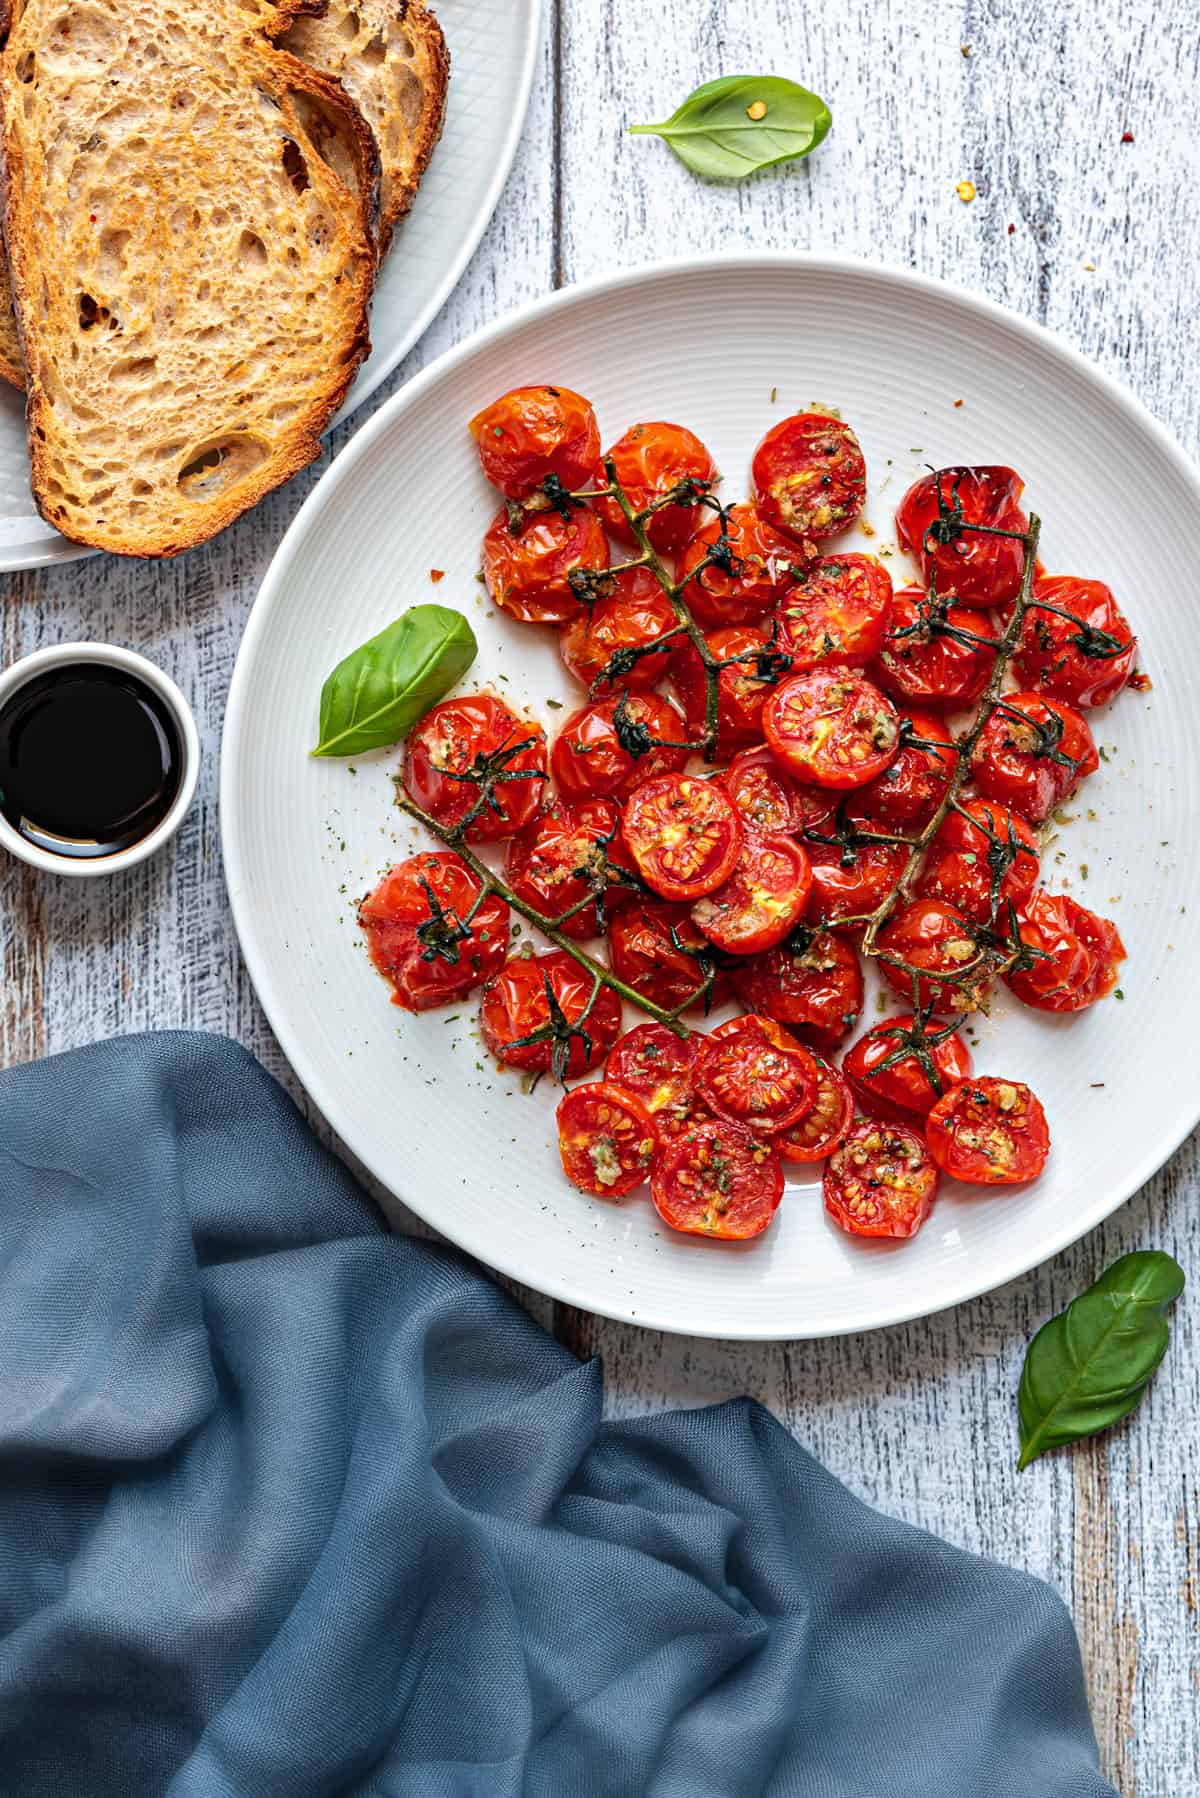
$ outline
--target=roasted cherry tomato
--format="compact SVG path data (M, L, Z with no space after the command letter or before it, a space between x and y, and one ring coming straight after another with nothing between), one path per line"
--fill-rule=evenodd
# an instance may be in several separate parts
M669 1226L681 1232L737 1241L757 1236L768 1226L782 1198L784 1183L780 1159L773 1149L736 1125L716 1118L691 1125L661 1151L651 1176L651 1195L658 1213Z
M934 837L920 882L921 895L943 900L975 922L986 924L1003 919L1010 901L1020 911L1037 884L1039 873L1039 843L1031 825L1001 804L977 798L950 812Z
M1133 673L1137 658L1137 642L1109 587L1101 582L1069 576L1042 577L1034 581L1031 608L1026 612L1013 666L1017 677L1026 688L1087 708L1107 703L1123 689Z
M588 704L569 716L552 745L550 768L561 791L568 797L622 797L646 779L684 767L688 757L686 726L678 711L665 699L654 693L633 693Z
M891 619L893 600L892 579L883 563L868 555L848 554L823 559L804 572L779 606L780 646L792 656L794 672L802 672L826 663L864 666L879 654Z
M597 799L572 802L557 800L532 821L510 842L506 868L506 881L516 896L553 921L576 906L583 907L559 926L565 934L580 940L599 935L607 911L633 897L633 881L623 885L621 873L628 870L628 858L619 837L620 810L613 800Z
M981 1076L971 1078L949 1091L935 1104L926 1121L926 1138L930 1154L939 1168L952 1177L970 1184L997 1185L1017 1184L1033 1179L1042 1171L1050 1149L1050 1134L1042 1106L1029 1087L1019 1082Z
M493 402L470 421L484 474L509 499L523 499L553 474L569 492L589 483L601 448L597 420L589 402L567 388L548 386L515 389Z
M907 588L895 594L891 625L871 674L885 690L908 704L960 707L976 702L986 688L994 663L994 653L971 639L994 639L997 633L989 616L953 605L945 609L931 606L920 588Z
M607 539L597 516L585 507L573 508L566 520L555 511L524 513L514 534L506 508L501 508L483 539L482 561L486 587L495 605L522 622L562 623L577 617L583 610L569 583L569 575L580 570L604 570L610 561Z
M613 990L602 986L582 1023L593 989L593 977L564 951L555 951L527 957L513 956L483 989L479 1021L485 1046L501 1065L531 1071L558 1071L554 1050L558 1049L563 1077L576 1077L603 1060L620 1032L621 1002ZM543 1040L532 1043L521 1040L548 1027L551 1021L547 984L569 1025L579 1026L566 1043Z
M738 626L707 633L706 642L715 659L728 663L718 674L717 726L719 752L724 755L761 741L763 705L778 677L774 670L774 656L767 633L750 626ZM685 641L673 659L672 676L686 715L689 737L699 741L705 727L707 688L704 667L693 645Z
M722 520L711 513L689 539L679 560L678 579L688 581L682 595L694 619L706 629L754 622L788 593L797 571L795 542L770 527L752 502L729 507L724 532L731 569L715 562L693 579L688 578L722 539Z
M944 1037L939 1029L928 1031L926 1047L939 1082L936 1091L926 1067L914 1049L914 1016L910 1013L875 1024L851 1046L844 1058L842 1071L863 1111L884 1122L899 1122L918 1126L942 1094L972 1074L971 1053L957 1033Z
M763 709L762 721L769 748L789 773L823 787L838 789L858 788L876 777L896 756L899 739L899 721L892 702L860 674L844 669L825 669L788 678L772 694Z
M721 1025L700 1041L695 1070L695 1094L713 1114L758 1132L772 1134L797 1122L812 1109L817 1089L816 1065L812 1054L770 1017L750 1014Z
M1066 895L1053 895L1042 888L1028 900L1018 922L1022 943L1035 953L1005 976L1013 992L1027 1005L1053 1012L1073 1012L1087 1007L1113 990L1126 952L1116 925L1083 907Z
M809 910L810 921L836 927L853 918L860 918L874 911L899 880L910 852L906 843L887 840L896 834L888 825L854 807L839 807L833 824L808 826L801 837L809 857L813 881Z
M705 445L689 429L669 423L653 422L634 425L613 446L609 453L619 482L634 512L641 513L684 483L692 483L689 497L653 512L646 520L646 533L654 548L663 553L677 552L693 532L698 517L703 516L696 503L700 493L709 489L717 479L717 468ZM616 499L597 500L597 508L611 533L624 542L634 541ZM603 488L608 480L602 465L594 473L595 488Z
M841 1074L819 1056L813 1055L817 1076L816 1094L811 1111L797 1123L776 1134L771 1140L784 1161L808 1163L826 1159L848 1135L854 1119L854 1102L849 1086Z
M698 1041L693 1035L683 1039L661 1024L650 1022L633 1027L620 1037L609 1054L605 1068L605 1077L638 1096L652 1115L662 1138L673 1137L694 1113L694 1069Z
M1100 764L1090 728L1080 713L1062 701L1030 693L1014 693L1003 697L984 729L972 759L973 782L984 796L1000 801L1031 822L1042 823Z
M456 854L444 851L419 854L392 868L359 908L358 920L366 935L370 959L394 988L394 1003L416 1013L455 1001L495 973L504 962L508 948L509 907L493 894L482 900L467 926L465 920L479 894L481 883Z
M737 967L732 974L739 1001L754 1013L769 1015L811 1045L833 1051L857 1022L863 1003L863 975L854 945L828 932L801 927L783 943Z
M837 798L827 790L801 787L784 772L768 748L762 744L738 753L723 776L723 784L741 815L745 829L766 834L797 832L809 826L825 828L832 822Z
M560 1100L556 1114L560 1155L566 1177L584 1192L611 1198L621 1197L647 1180L658 1143L657 1129L648 1108L638 1096L618 1084L607 1080L575 1087Z
M672 605L655 577L644 566L622 570L602 583L606 588L588 610L583 608L559 635L559 649L566 666L580 682L603 698L626 691L647 691L666 676L673 639L662 651L640 656L632 654L660 641L677 627Z
M702 960L713 948L695 925L687 908L647 900L622 907L609 923L609 948L612 971L638 992L668 1010L682 1006L701 987L706 974ZM719 974L714 983L711 1003L718 1003L727 984Z
M920 898L896 913L879 934L880 970L884 978L907 1002L912 1003L912 976L886 959L890 956L947 979L921 979L918 984L917 1004L947 1014L977 1009L986 996L988 973L986 960L964 915L939 899Z
M479 803L482 790L479 780L490 772L495 777L491 792L466 833L474 841L496 840L513 835L541 810L546 784L546 741L539 725L514 713L501 701L488 693L477 693L437 704L415 725L407 738L403 761L403 784L410 797L444 827L458 825Z
M957 757L953 738L940 718L931 712L903 705L899 709L899 748L895 759L876 779L861 789L858 798L880 821L893 830L923 826L933 817L955 772Z
M919 478L903 497L895 517L899 542L919 559L926 585L935 580L938 594L957 597L965 606L992 607L1016 598L1024 566L1024 545L1015 538L989 535L963 528L972 525L1024 534L1029 522L1019 505L1024 483L1012 469L1001 467L953 467Z
M782 941L806 913L811 887L811 871L805 850L788 835L746 835L738 862L728 881L692 906L692 919L718 948L730 954L745 955L759 953Z
M716 782L680 773L660 775L641 783L627 799L622 817L623 839L644 882L663 898L674 901L693 900L714 891L731 877L741 853L743 834L740 817L724 789Z
M769 523L799 540L814 544L840 532L857 518L864 507L866 491L866 465L857 437L848 425L823 413L795 413L774 426L759 443L752 462L752 478L760 510Z
M826 1165L823 1187L825 1209L837 1224L848 1233L869 1238L912 1238L930 1213L938 1186L938 1171L917 1131L903 1124L867 1120L856 1122Z

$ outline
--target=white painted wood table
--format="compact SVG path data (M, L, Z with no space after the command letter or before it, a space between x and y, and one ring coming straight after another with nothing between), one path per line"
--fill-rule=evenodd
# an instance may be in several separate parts
M668 253L752 246L839 249L949 276L1046 323L1133 388L1195 455L1200 448L1200 384L1194 378L1200 175L1194 101L1200 66L1198 0L1162 10L1147 0L1062 0L1052 9L1028 0L861 0L839 7L780 0L551 0L524 147L498 212L458 291L390 387L497 313L553 287ZM520 1296L574 1351L604 1355L611 1409L623 1414L753 1392L858 1493L882 1508L1051 1580L1072 1608L1083 1644L1104 1767L1126 1798L1195 1798L1200 1785L1200 1233L1195 1139L1105 1228L1023 1281L927 1322L837 1342L747 1346L658 1336ZM208 547L161 567L100 559L4 581L4 659L71 637L106 638L142 649L176 674L196 707L207 752L198 802L173 851L113 882L55 881L10 863L3 870L1 1057L11 1063L140 1028L187 1027L236 1035L296 1090L241 965L222 882L216 814L217 762L224 701L244 620L273 549L321 470L316 467ZM1164 1247L1183 1262L1196 1290L1178 1309L1168 1365L1130 1425L1015 1476L1014 1389L1031 1331L1125 1249ZM825 95L835 116L832 135L811 162L730 187L698 185L657 141L624 137L624 123L663 117L701 79L745 70L791 74ZM974 204L955 196L961 179L976 183Z

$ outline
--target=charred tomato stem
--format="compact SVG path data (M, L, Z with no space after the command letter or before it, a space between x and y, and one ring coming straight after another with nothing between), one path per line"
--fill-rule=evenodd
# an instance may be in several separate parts
M677 1013L662 1007L638 992L592 956L560 929L561 920L547 917L525 901L464 842L459 827L446 828L411 800L397 778L395 785L395 803L399 809L456 852L480 883L483 894L495 895L533 926L557 948L568 954L602 986L614 991L620 998L685 1040L691 1033ZM568 918L592 900L590 896L566 914Z
M955 531L977 531L1019 538L1025 549L1020 589L1002 636L985 644L994 657L988 682L970 724L955 743L956 766L939 805L911 845L905 866L893 888L866 919L862 946L863 954L876 959L887 953L878 947L878 935L900 904L909 901L922 871L931 844L951 810L963 810L958 798L969 777L973 756L988 723L1002 702L1002 683L1021 637L1023 623L1030 606L1040 532L1040 519L1031 513L1026 533L998 532L988 527L975 527L953 518ZM888 955L888 962L915 977L934 978L926 971ZM992 917L996 915L1003 875L993 872ZM956 492L952 504L957 506Z

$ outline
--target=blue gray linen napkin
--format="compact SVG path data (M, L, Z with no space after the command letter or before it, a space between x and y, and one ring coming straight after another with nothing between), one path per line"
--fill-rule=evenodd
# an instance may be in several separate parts
M1114 1798L1098 1771L1073 1631L1060 1601L1041 1583L964 1553L863 1507L750 1401L626 1424L602 1424L600 1368L579 1365L461 1257L388 1235L343 1168L316 1143L286 1097L243 1051L223 1039L179 1034L121 1039L0 1075L0 1793L11 1798L707 1798Z

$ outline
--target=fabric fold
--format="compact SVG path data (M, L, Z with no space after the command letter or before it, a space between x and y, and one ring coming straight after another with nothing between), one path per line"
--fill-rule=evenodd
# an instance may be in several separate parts
M747 1401L627 1423L603 1423L600 1367L579 1365L478 1270L453 1252L389 1235L344 1168L318 1145L282 1091L241 1049L219 1037L167 1034L115 1040L0 1075L0 1798L563 1798L1115 1798L1098 1771L1073 1627L1050 1588L872 1512L806 1454L760 1406Z

